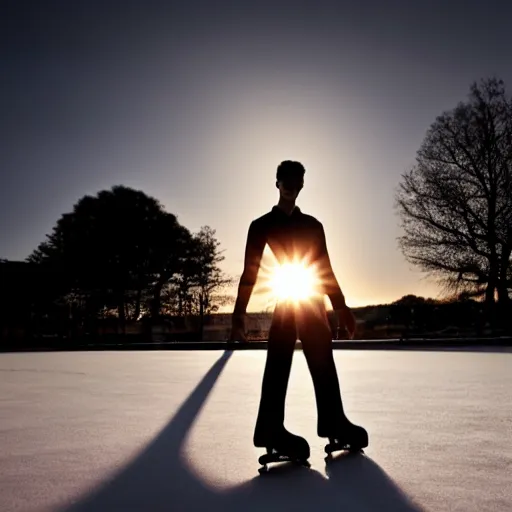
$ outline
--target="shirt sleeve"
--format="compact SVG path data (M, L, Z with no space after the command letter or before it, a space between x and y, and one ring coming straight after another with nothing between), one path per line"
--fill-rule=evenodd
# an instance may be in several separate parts
M328 253L324 229L322 224L320 224L318 236L319 238L319 252L318 265L319 275L323 288L324 294L328 296L334 310L338 310L344 308L346 304L345 299L338 282L334 274Z
M234 310L234 314L245 314L257 277L264 249L267 242L265 230L253 221L249 227L245 251L244 268L240 281L237 299Z

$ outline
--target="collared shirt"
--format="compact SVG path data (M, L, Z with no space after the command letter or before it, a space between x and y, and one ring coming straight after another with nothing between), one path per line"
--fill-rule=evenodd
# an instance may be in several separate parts
M345 300L339 285L333 272L328 253L323 225L312 216L305 214L296 206L290 215L275 205L270 212L253 221L249 228L246 247L244 270L240 282L237 302L235 306L235 313L245 313L258 273L264 248L268 244L279 264L294 261L302 261L316 265L320 280L322 284L322 292L329 296L333 309L341 309L345 304Z

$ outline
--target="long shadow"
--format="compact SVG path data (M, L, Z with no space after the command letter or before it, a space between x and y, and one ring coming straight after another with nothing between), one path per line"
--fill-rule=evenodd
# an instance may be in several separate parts
M188 433L214 385L231 357L233 351L225 351L209 370L179 409L173 418L135 460L131 462L108 482L104 484L90 495L85 497L78 503L68 508L69 511L122 511L133 510L142 511L179 510L194 510L202 503L209 504L215 496L190 470L182 452Z
M375 461L363 455L347 455L341 454L326 466L326 473L329 479L347 510L356 511L362 510L403 512L422 511L425 510L404 493L399 487L384 471Z
M337 457L325 467L326 478L315 470L300 469L275 471L282 474L259 477L226 492L225 499L222 503L223 510L235 511L286 510L314 511L331 509L352 512L424 512L423 508L411 500L375 462L363 455L343 455Z
M222 491L208 486L194 473L184 455L183 448L189 432L198 414L232 354L226 351L206 374L169 423L139 455L117 474L75 503L62 509L68 512L137 511L157 511L218 510L228 511L253 510L316 510L334 506L351 512L380 511L417 512L421 510L408 499L377 464L363 456L336 460L328 468L328 479L317 470L285 466L273 468L268 475L258 476L238 486ZM225 458L219 464L236 463Z

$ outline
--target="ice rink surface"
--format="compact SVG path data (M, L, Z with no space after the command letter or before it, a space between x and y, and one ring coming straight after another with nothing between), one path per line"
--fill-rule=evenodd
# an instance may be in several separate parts
M278 467L265 476L259 476L257 458L262 452L251 445L266 351L158 351L0 354L0 511L161 511L342 510L348 512L377 511L430 511L512 511L512 350L471 351L334 351L345 405L350 420L366 427L371 438L365 455L340 456L326 468L323 450L325 442L316 436L316 409L312 385L302 352L296 350L288 394L286 428L309 439L312 468Z

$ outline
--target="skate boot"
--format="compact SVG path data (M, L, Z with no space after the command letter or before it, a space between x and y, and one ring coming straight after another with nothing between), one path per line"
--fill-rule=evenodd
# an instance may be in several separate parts
M308 442L302 437L291 433L283 428L281 431L265 438L259 438L255 437L254 442L256 447L266 447L266 454L259 457L258 461L263 467L258 471L265 474L268 470L268 464L275 462L290 462L308 467L310 466L308 459L310 455L310 448Z
M367 431L362 427L354 424L348 421L337 432L327 436L330 442L325 447L326 459L328 460L332 458L332 453L336 451L347 451L351 453L364 453L363 448L367 448L369 439Z

